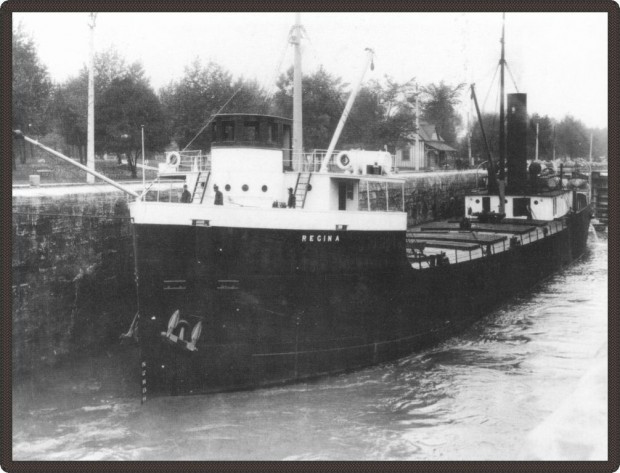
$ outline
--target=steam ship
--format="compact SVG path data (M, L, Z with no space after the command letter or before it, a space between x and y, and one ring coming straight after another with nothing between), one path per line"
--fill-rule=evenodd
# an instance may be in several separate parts
M404 202L404 178L393 172L388 152L334 151L342 120L326 153L305 154L295 150L295 125L290 119L264 115L220 114L211 123L212 142L210 167L195 158L184 163L181 155L172 153L159 176L162 181L182 178L190 190L191 203L138 200L129 205L136 233L136 269L139 281L142 394L187 394L262 387L336 373L397 359L454 334L515 293L523 291L584 252L589 227L590 209L586 192L564 188L541 183L535 166L526 167L527 108L525 94L509 94L507 123L508 175L503 177L504 166L500 155L499 189L493 189L496 167L489 165L490 190L465 196L465 215L454 221L433 222L408 230ZM223 205L216 205L215 185L221 190ZM343 114L347 117L355 90Z
M527 111L525 94L509 94L506 145L504 141L503 99L500 114L500 159L497 167L489 154L489 189L465 195L465 212L460 218L407 227L404 176L392 172L392 158L386 151L334 151L363 75L350 97L329 148L324 152L301 152L300 96L296 86L295 120L275 116L248 114L218 114L210 124L212 143L210 159L170 152L156 182L128 205L133 223L139 311L129 333L138 334L141 353L142 401L151 395L181 395L264 387L342 372L397 359L458 333L515 293L525 290L584 253L590 222L590 207L585 190L564 188L563 179L543 180L536 165L526 166ZM299 33L293 42L299 55ZM364 68L373 60L369 49ZM182 185L188 186L183 198L179 196ZM502 38L502 97L504 55ZM504 163L503 149L507 150L507 167Z

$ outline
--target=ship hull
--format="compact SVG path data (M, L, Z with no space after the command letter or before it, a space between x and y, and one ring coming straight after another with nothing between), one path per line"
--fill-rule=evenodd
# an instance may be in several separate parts
M527 289L585 252L589 221L589 209L569 215L566 228L548 237L484 258L420 270L413 269L407 259L404 232L319 232L138 224L135 228L140 307L139 338L141 347L143 396L191 394L260 387L296 381L394 360L445 339L468 326L510 296ZM177 310L187 323L187 333L201 320L202 330L194 351L165 337L169 317Z

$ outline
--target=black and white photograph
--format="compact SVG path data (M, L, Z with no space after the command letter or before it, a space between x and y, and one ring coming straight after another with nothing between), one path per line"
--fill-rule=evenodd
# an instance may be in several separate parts
M609 167L618 170L617 137L609 133L610 76L612 24L618 21L618 4L561 11L207 12L87 11L30 11L10 0L3 7L3 63L11 70L10 118L3 111L4 192L11 181L11 231L3 214L12 265L3 285L8 380L9 443L1 464L10 472L22 461L357 461L361 462L550 461L598 463L611 471L618 467L618 452L612 452L610 399L608 252L614 205L608 193Z

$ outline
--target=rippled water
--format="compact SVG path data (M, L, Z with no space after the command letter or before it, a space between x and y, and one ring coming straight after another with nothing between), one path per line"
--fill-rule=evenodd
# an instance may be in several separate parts
M392 363L352 373L280 388L200 396L155 398L140 406L136 349L122 346L105 356L80 360L13 384L13 460L223 460L244 459L305 460L504 460L528 458L528 435L578 388L580 379L596 364L607 360L607 240L590 236L588 255L542 284L531 293L514 299L477 323L469 331L436 347Z

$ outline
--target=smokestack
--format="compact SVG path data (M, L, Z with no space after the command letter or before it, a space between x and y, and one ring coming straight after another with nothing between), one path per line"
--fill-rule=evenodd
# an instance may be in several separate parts
M525 190L527 182L527 94L521 93L515 93L511 94L507 94L507 138L506 142L507 150L507 187L510 193L519 193Z

